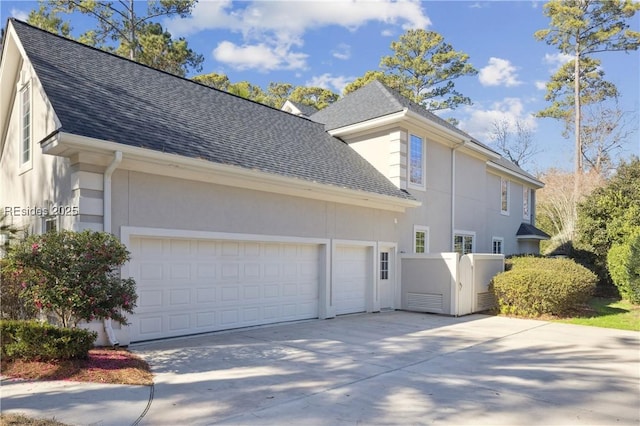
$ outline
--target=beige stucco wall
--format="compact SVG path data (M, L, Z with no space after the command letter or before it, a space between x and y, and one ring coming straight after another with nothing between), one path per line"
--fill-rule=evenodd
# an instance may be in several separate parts
M396 242L398 234L398 226L395 222L400 220L401 213L378 210L257 191L236 188L208 183L173 178L125 170L116 170L112 179L113 198L112 203L113 232L118 235L122 226L173 229L265 235Z
M71 177L68 159L43 154L38 143L56 129L54 114L44 95L43 90L28 62L23 62L21 70L16 74L17 79L22 73L22 83L15 81L14 89L6 133L3 142L3 151L0 160L0 206L4 213L8 213L8 220L17 226L27 230L31 233L42 231L43 219L37 215L35 209L48 209L52 204L56 206L72 206L76 204L71 191ZM21 124L19 91L27 80L31 86L31 101L32 127L31 148L32 162L29 168L20 167ZM71 227L75 217L66 214L59 216L58 227ZM24 214L23 209L33 209ZM14 208L21 210L16 212Z
M398 234L399 252L413 253L414 226L426 226L429 230L429 252L434 253L452 251L452 215L451 211L452 183L452 148L437 141L421 128L408 126L404 127L388 127L377 131L344 138L349 145L372 164L398 187L406 190L422 203L421 207L407 210L399 221ZM489 171L486 159L472 154L462 149L455 149L455 214L453 225L454 230L475 234L475 252L491 253L493 237L504 238L504 253L521 253L524 246L516 240L515 235L522 221L522 183L511 179L510 198L510 214L506 216L500 213L500 177ZM425 172L425 189L407 187L407 141L410 133L424 138L426 165ZM532 244L526 244L527 251L532 250Z

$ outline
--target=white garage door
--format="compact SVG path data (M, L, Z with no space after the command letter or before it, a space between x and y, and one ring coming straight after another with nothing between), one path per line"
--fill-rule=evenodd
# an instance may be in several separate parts
M371 281L369 267L369 249L366 247L354 246L337 246L334 254L334 258L333 262L335 270L332 291L336 315L361 312L366 311L366 293L367 286Z
M133 237L130 246L132 257L130 273L136 280L139 299L135 314L131 316L131 341L138 341L206 332L247 326L318 317L319 246L315 245L276 243Z

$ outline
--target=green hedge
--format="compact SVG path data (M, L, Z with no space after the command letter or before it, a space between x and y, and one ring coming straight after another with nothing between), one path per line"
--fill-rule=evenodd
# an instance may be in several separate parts
M587 302L595 289L597 278L592 272L569 259L523 257L510 259L510 270L495 276L490 286L496 298L501 313L509 315L517 315L535 317L544 314L562 315L578 305Z
M7 360L15 359L36 360L54 360L87 358L89 350L93 347L97 334L88 330L77 328L61 328L49 324L33 321L1 320L0 325L0 343L2 359Z
M632 233L627 242L620 244L614 244L608 253L607 259L607 263L610 275L621 296L635 304L640 304L640 227Z

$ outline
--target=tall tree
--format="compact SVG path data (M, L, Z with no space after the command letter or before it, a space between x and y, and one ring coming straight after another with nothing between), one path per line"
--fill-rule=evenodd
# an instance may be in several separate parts
M541 118L551 118L563 120L566 127L563 135L567 137L575 131L574 121L575 117L575 65L573 59L561 66L551 77L546 86L547 92L544 99L552 103L548 107L540 111L536 115ZM619 95L617 88L614 84L603 79L605 74L601 66L601 61L593 58L582 57L580 67L580 80L578 81L580 97L579 101L581 106L589 105L605 101Z
M586 168L606 177L615 169L616 163L614 157L615 152L623 149L625 144L638 130L638 118L637 113L623 110L619 105L618 99L614 97L613 101L591 105L585 108L582 128L583 158Z
M576 175L582 174L582 160L581 103L584 91L589 87L583 83L587 75L585 65L594 63L590 55L607 51L625 51L636 50L640 45L640 32L629 30L628 20L640 9L640 3L629 0L550 0L544 7L544 14L551 19L549 28L537 31L534 37L556 47L563 53L573 56L573 81L564 80L564 84L573 86L573 102L575 149L574 163ZM580 179L576 179L576 190L577 192Z
M602 176L592 171L583 176L579 193L573 192L575 174L554 169L549 169L539 177L545 182L545 188L536 191L536 225L553 236L550 242L545 243L544 251L548 253L559 247L565 247L573 241L576 230L576 225L575 205L589 195L597 188L605 184Z
M96 27L79 36L78 41L112 51L147 65L183 76L191 69L200 70L204 57L189 49L186 41L182 38L175 40L158 24L152 21L156 18L174 16L187 17L190 13L197 0L147 0L146 13L138 14L138 8L133 0L104 1L90 0L49 0L41 3L39 9L30 14L30 23L64 35L64 27L55 27L57 13L71 13L78 12L92 17L98 22ZM116 46L111 45L115 42Z
M231 84L230 80L227 76L223 74L213 73L205 74L194 76L192 79L197 82L221 90L228 91Z
M492 127L491 138L500 152L513 163L520 167L524 167L531 157L539 152L536 148L533 142L533 133L530 127L521 120L517 120L513 123L505 118L492 122Z
M33 10L28 14L27 22L33 25L52 33L61 35L68 38L70 37L70 33L72 29L69 23L65 21L59 16L59 12L55 9L50 8L41 0L39 0L38 10Z
M138 62L176 75L185 76L191 67L197 70L201 69L201 65L204 60L203 56L196 53L188 47L187 41L183 38L174 40L169 32L163 30L162 26L157 23L147 22L139 27L136 41L137 47L133 58ZM115 52L122 56L126 56L128 52L131 52L131 47L128 41L122 41Z
M312 106L319 110L338 100L339 95L325 88L317 87L297 86L293 90L290 95L289 99L293 101Z
M394 81L382 71L378 70L373 71L367 71L363 76L358 78L345 86L343 90L343 97L350 93L357 90L373 81L377 80L394 89L398 89Z
M408 31L390 45L394 53L381 59L380 66L386 77L391 80L400 93L431 111L455 108L460 105L471 104L471 100L455 90L454 80L460 77L475 75L478 71L468 62L469 55L459 51L455 51L452 46L444 41L444 37L436 32L417 29Z
M266 103L271 106L275 108L281 108L285 102L289 99L294 88L292 84L288 83L274 82L270 82L267 91L267 98Z

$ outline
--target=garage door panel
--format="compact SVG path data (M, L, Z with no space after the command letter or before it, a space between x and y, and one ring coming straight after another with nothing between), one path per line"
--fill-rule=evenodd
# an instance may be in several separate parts
M206 304L211 303L216 301L216 289L212 287L207 287L203 288L196 288L196 303L201 304Z
M362 246L354 246L352 247L337 247L335 253L334 267L336 271L334 275L333 290L334 307L337 315L352 313L362 312L366 311L366 289L371 280L369 276L369 248Z
M319 246L278 243L264 243L233 241L211 241L158 238L133 238L131 246L132 254L131 271L137 283L139 298L137 310L131 319L131 340L136 341L175 336L290 320L314 318L318 317Z

